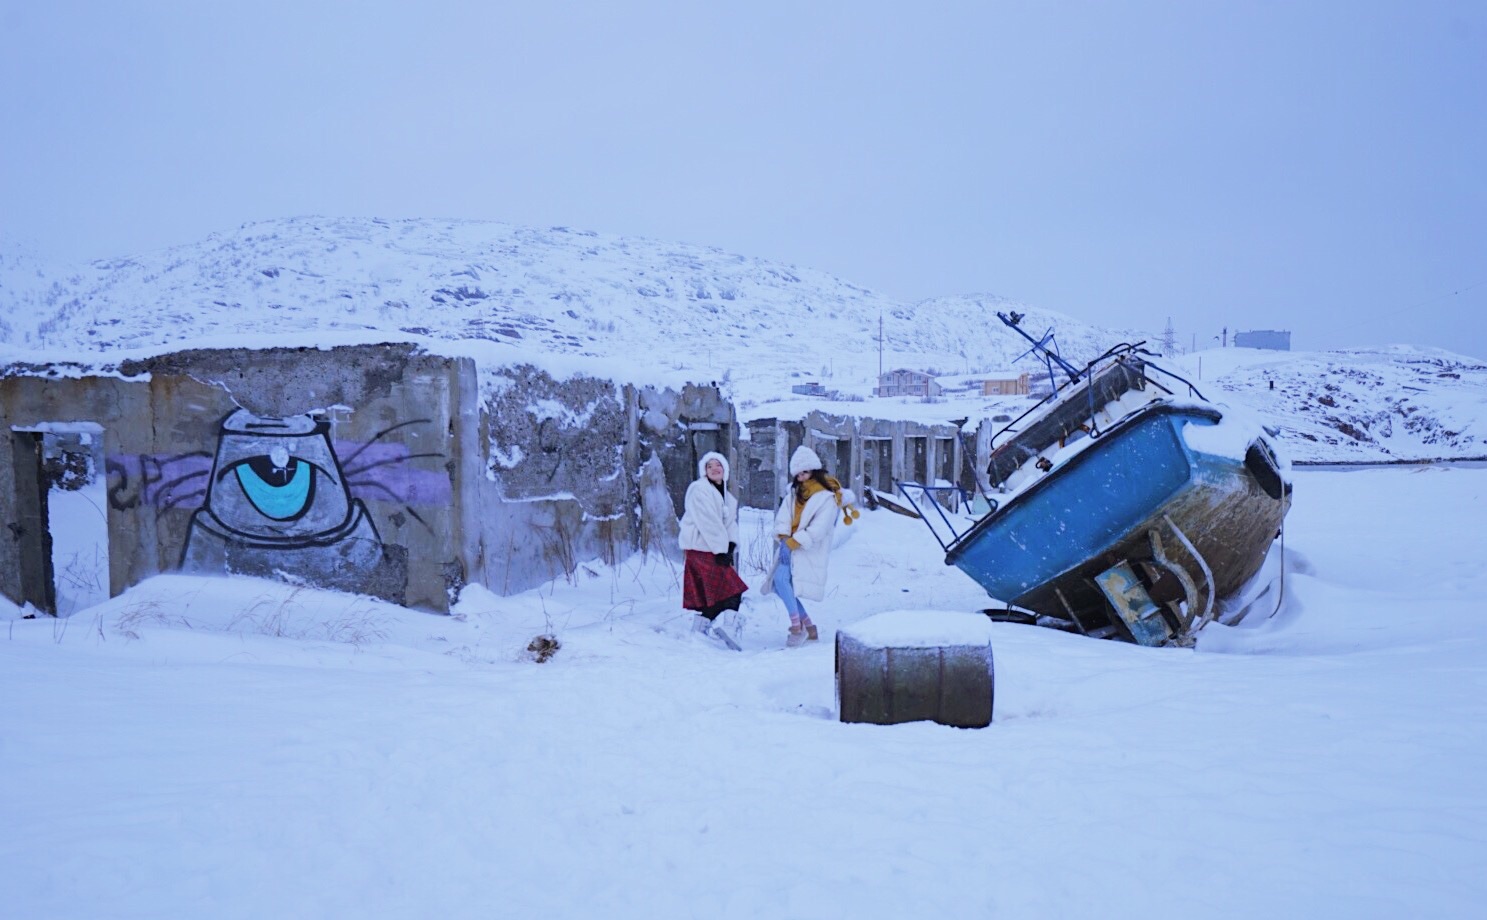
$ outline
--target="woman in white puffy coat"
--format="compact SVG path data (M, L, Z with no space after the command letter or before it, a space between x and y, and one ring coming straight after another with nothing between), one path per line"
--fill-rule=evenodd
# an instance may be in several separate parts
M683 607L696 612L692 629L718 639L736 649L737 645L721 630L714 627L713 622L724 610L737 610L747 586L734 569L738 537L738 501L726 488L729 470L728 459L716 452L708 452L698 461L699 478L690 484L685 495L679 541L685 555L683 578Z
M790 618L786 647L795 647L818 638L818 629L801 602L801 598L819 600L825 595L832 538L838 518L849 524L859 516L851 490L843 488L837 480L824 472L819 455L802 445L791 456L789 468L794 484L775 515L775 530L778 540L778 551L762 590L764 594L774 593L779 596Z

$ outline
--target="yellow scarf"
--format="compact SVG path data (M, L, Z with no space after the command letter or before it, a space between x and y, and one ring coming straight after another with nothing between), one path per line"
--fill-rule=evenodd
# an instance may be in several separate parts
M841 486L838 480L834 477L826 475L827 485L823 485L814 479L807 480L800 488L796 489L796 498L793 509L790 535L793 535L799 527L804 507L811 497L829 487L835 496L838 507L841 507Z

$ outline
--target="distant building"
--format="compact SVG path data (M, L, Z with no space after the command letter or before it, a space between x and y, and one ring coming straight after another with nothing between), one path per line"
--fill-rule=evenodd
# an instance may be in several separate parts
M886 372L879 377L878 385L875 389L875 395L880 397L903 396L939 396L943 391L933 376L924 372L901 368Z
M798 395L817 396L825 396L828 390L818 382L812 381L804 383L792 385L791 392Z
M935 378L936 382L940 387L940 393L944 396L949 396L957 394L971 395L981 393L983 375L969 374L943 375Z
M1290 351L1290 331L1265 330L1252 330L1254 331L1236 332L1234 336L1234 347L1246 347L1251 348Z
M1007 371L988 374L982 382L982 396L1028 395L1030 391L1030 381L1029 374L1025 372L1017 373Z
M1043 398L1053 394L1055 387L1055 382L1046 375L1041 374L1035 378L1030 378L1028 395L1037 398Z

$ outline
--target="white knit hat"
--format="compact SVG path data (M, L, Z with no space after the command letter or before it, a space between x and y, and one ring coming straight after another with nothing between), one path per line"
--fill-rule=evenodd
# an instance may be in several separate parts
M698 478L706 478L706 466L709 461L715 459L719 461L722 467L724 482L728 480L730 472L730 465L726 457L720 453L713 451L709 451L702 456L698 463Z
M821 459L813 450L806 446L802 445L795 450L789 461L789 470L792 478L802 472L817 470L823 468Z

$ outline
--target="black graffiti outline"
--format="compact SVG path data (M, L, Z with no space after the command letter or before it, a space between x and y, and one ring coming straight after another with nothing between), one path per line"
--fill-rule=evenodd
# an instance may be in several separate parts
M105 458L105 475L108 480L107 497L109 506L117 511L131 511L146 502L154 506L157 520L179 507L196 511L207 494L215 455L213 451L198 450L178 453L161 458L147 454L124 455L123 459ZM386 500L397 504L430 533L435 532L431 523L398 494L377 479L364 477L368 471L420 459L438 459L446 456L438 451L419 452L357 465L353 462L375 443L402 428L420 424L433 424L433 418L420 418L397 423L377 432L344 459L332 452L347 488L365 492L378 492L386 496ZM209 467L170 477L169 468L175 464L197 459L207 461ZM198 486L182 491L183 486L199 482ZM231 413L226 413L219 422L219 438L221 425Z
M430 452L409 453L404 456L354 466L354 461L380 439L401 428L421 424L434 424L433 418L421 418L401 422L377 432L348 457L339 462L348 488L357 488L365 490L377 489L385 493L432 534L435 529L421 515L384 484L373 479L361 479L355 478L369 470L422 458L444 458L444 454L436 451Z
M216 487L231 474L235 474L240 487L247 499L254 509L267 518L282 521L296 521L303 517L314 505L318 478L317 474L329 476L330 473L311 461L292 455L288 462L306 467L309 471L309 479L305 498L299 509L291 516L280 518L272 515L259 505L258 501L243 482L240 468L248 464L250 473L256 474L252 467L253 461L261 458L257 457L242 458L218 472L212 484ZM344 469L340 470L344 481ZM337 459L338 470L340 465Z
M145 454L132 455L136 461L139 481L138 488L133 496L124 496L133 484L129 464L111 457L105 460L105 473L110 482L107 491L108 503L113 510L124 511L131 510L150 498L151 487L162 484L155 494L166 496L163 506L156 507L157 519L166 512L192 498L205 495L205 488L179 495L173 490L184 483L209 476L209 470L201 470L166 479L166 471L171 465L196 458L210 460L214 455L207 451L191 451L171 455L161 459Z

